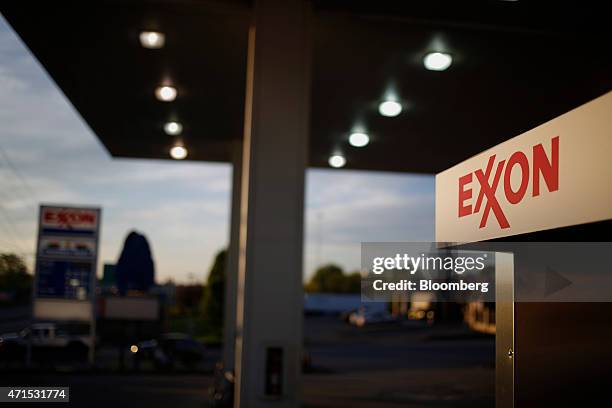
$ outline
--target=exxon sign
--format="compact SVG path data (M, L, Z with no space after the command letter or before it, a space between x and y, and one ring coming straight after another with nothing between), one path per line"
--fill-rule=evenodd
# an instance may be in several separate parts
M612 167L610 160L612 153L612 91L563 115L473 157L436 175L436 240L442 242L471 242L573 225L612 219Z

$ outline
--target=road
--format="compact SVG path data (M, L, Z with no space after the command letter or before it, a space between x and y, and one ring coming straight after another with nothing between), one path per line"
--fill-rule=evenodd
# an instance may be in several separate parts
M314 367L303 376L303 406L307 408L338 407L364 408L431 407L494 407L494 338L476 335L459 326L433 328L391 325L359 328L352 327L334 318L306 318L305 323L305 345ZM202 408L206 406L208 388L212 382L211 374L99 373L31 373L4 370L0 373L1 385L71 386L71 406L92 408L116 406ZM212 359L219 356L219 350L210 350Z

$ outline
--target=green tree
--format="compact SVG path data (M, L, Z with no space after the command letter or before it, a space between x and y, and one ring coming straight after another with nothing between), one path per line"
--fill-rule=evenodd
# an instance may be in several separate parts
M206 284L202 301L202 310L204 318L210 330L215 334L221 335L223 324L224 294L225 285L226 265L227 252L225 249L218 252L210 271Z
M359 272L354 272L350 274L345 274L341 267L334 264L328 264L318 268L310 280L305 286L305 291L309 293L360 293L361 289L361 276Z
M312 293L342 293L345 291L344 284L345 277L342 268L333 264L328 264L318 268L307 284L305 288L306 291Z
M4 253L0 255L0 291L5 299L5 303L18 304L27 303L31 297L32 277L27 272L27 268L22 258L17 255L9 253Z
M344 285L345 289L344 293L361 293L361 274L358 272L354 272L349 274L345 277L345 281Z

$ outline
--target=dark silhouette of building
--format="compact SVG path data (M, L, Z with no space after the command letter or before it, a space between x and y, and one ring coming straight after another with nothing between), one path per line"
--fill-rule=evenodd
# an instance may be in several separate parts
M122 252L116 265L116 274L117 286L120 294L124 295L131 291L136 291L147 292L150 288L154 286L154 265L149 245L145 236L134 231L128 234L125 240Z

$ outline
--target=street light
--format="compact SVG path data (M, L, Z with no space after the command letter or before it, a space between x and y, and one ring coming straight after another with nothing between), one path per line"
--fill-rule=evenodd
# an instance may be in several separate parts
M187 149L180 143L176 143L170 150L170 155L173 159L178 160L182 160L186 158L188 154L188 153Z
M155 93L156 98L161 101L168 102L175 100L177 96L177 91L175 87L169 86L165 85L167 86L161 86L156 88Z
M387 100L380 103L379 108L379 113L383 116L390 117L394 117L399 115L402 111L402 106L399 102L395 101Z
M349 137L349 142L352 146L357 147L362 147L366 146L369 142L369 137L366 133L358 132L354 132L356 133L352 133Z
M452 63L452 57L450 54L439 52L433 52L426 55L424 59L424 65L426 69L434 71L443 71L449 68Z
M173 136L181 134L183 127L181 123L173 121L164 124L164 130L166 134Z
M149 49L158 49L163 47L165 43L165 36L163 33L154 31L142 31L139 36L139 39L142 47Z
M346 159L341 155L339 154L335 154L330 157L328 162L330 166L334 168L339 168L343 167L346 163Z

